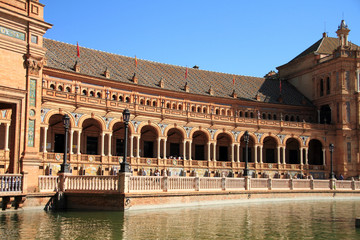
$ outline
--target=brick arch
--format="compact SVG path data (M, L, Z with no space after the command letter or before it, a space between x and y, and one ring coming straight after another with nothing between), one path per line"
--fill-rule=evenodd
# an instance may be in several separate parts
M57 110L51 109L53 110L48 111L45 116L44 119L43 123L48 125L49 123L49 119L54 115L58 114L63 115L67 114L70 118L70 127L74 127L76 126L74 117L73 116L70 112L66 111L59 112L61 111Z
M281 145L281 141L278 136L272 134L266 133L268 134L263 134L261 138L259 143L264 144L263 142L266 137L272 137L276 142L278 147L279 146Z
M109 126L107 130L111 131L112 133L114 125L120 122L120 123L124 122L121 120L123 119L115 118L109 123ZM135 129L133 124L130 120L128 126L130 133L135 133Z
M296 139L299 143L299 147L304 147L302 139L298 136L296 136L286 135L283 141L283 144L286 145L287 140L291 138L292 138Z
M193 134L197 131L201 131L202 132L207 136L209 142L211 139L211 137L209 131L205 130L206 129L201 129L197 127L195 128L193 128L190 133L189 136L190 140L191 139L193 138Z
M233 134L234 133L229 132L231 131L224 130L226 131L217 131L214 136L214 139L212 140L217 140L218 135L223 133L227 134L230 138L233 144L235 142L235 138Z
M320 141L320 144L321 142L323 149L325 146L325 148L329 146L326 146L326 144L323 138L315 137L309 137L306 142L306 145L304 146L309 147L309 144L311 140L316 140Z
M137 133L141 135L141 131L143 127L150 125L150 126L154 127L155 130L157 134L157 136L162 136L160 127L156 124L151 122L152 123L149 123L145 121L146 122L141 122L141 123L138 127Z
M169 125L169 127L168 125L164 131L164 136L166 137L168 133L171 129L176 129L180 131L184 139L187 137L187 134L184 128L182 127L175 126L171 125Z
M103 131L106 130L106 124L104 120L100 117L96 115L90 116L92 115L87 114L83 114L85 115L81 116L78 122L78 127L81 128L82 128L82 126L85 120L90 119L94 119L100 123L101 128Z

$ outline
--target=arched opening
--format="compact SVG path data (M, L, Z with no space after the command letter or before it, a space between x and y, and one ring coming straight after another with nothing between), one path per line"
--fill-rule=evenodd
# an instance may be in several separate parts
M157 149L157 138L158 138L156 130L152 126L148 125L146 126L144 126L141 130L141 141L140 146L142 150L140 156L145 157L154 158L156 157Z
M286 163L289 164L300 164L300 145L298 140L294 138L289 138L286 142Z
M263 142L263 162L266 163L276 163L277 161L277 143L275 139L273 137L269 136L265 138Z
M102 96L101 92L97 92L97 98L101 98Z
M254 153L255 147L254 149L255 143L255 141L252 136L249 136L248 151L248 162L254 162L255 160L254 155L255 157L255 151ZM246 154L246 144L244 140L244 136L242 136L240 142L240 146L242 146L241 151L242 152L241 157L241 162L245 162Z
M90 97L94 97L95 95L94 91L90 91L89 94Z
M151 105L150 100L147 100L146 103L147 106L150 106Z
M205 133L201 131L197 131L193 134L192 143L192 159L197 160L205 160L207 155L206 152L208 139Z
M55 90L55 86L56 85L52 84L50 85L50 89Z
M50 149L48 149L52 152L59 153L64 153L65 141L65 130L64 126L63 119L64 116L60 114L56 114L52 116L51 116L49 120L49 127L47 132L47 138L49 142L50 140L50 145L49 143ZM69 143L69 138L68 141Z
M123 96L121 94L119 97L119 101L123 102Z
M98 155L100 154L101 142L101 137L102 129L100 123L96 120L92 118L85 120L82 125L82 129L81 142L82 144L80 149L81 153L83 153L91 155Z
M82 92L82 95L87 96L87 90L85 88Z
M63 91L63 86L59 85L58 87L58 91Z
M217 155L218 155L216 159L219 161L227 161L231 160L231 138L228 134L224 133L222 133L217 136L216 148L217 146Z
M115 156L124 156L124 147L125 131L125 127L124 122L117 122L113 127L111 142L107 144L111 144L111 154ZM130 143L129 145L131 133L131 128L128 128L128 137L127 154L129 157L130 149Z
M308 158L308 163L311 165L323 165L323 159L322 144L319 140L315 139L311 139L309 143Z
M167 142L166 151L167 149L166 156L168 156L177 158L179 157L183 158L184 157L183 148L183 139L184 139L182 134L178 129L174 128L173 128L169 130L167 136Z
M70 87L66 87L66 92L69 92L67 93L71 92L71 88Z

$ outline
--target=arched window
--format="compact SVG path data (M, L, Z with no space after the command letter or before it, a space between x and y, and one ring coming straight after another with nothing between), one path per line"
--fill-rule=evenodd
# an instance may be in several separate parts
M272 118L271 114L268 114L268 119L271 120Z
M97 92L97 97L100 98L101 98L101 93L99 92Z
M90 91L90 93L89 93L91 97L94 97L95 95L94 91Z
M227 116L231 116L230 111L231 110L227 110Z
M264 119L266 119L266 114L264 112L262 115L263 120Z
M203 109L203 113L206 114L207 112L207 108L205 106Z
M63 91L63 87L60 85L59 84L58 89L59 91Z
M150 100L147 100L146 103L146 105L150 106L151 104L150 105Z
M199 106L198 105L197 112L201 113L201 107Z
M178 106L178 110L182 110L182 105L180 103Z
M119 97L119 101L121 101L122 103L123 99L123 96L120 95Z
M215 115L219 115L219 109L216 109L215 113L217 114Z
M130 102L130 98L128 97L126 97L125 100L127 103Z
M254 118L254 113L252 111L250 114L250 118Z
M247 112L245 112L245 118L248 118L249 117L249 113Z
M275 113L273 116L274 121L275 120L277 120L277 117Z
M239 117L243 117L243 112L241 110L239 113Z
M117 99L117 97L114 93L114 95L112 95L112 99L115 100Z
M155 107L157 106L157 102L155 101L153 101L152 106Z
M300 122L300 120L299 116L296 116L296 121L299 122Z
M169 110L170 106L170 103L167 103L166 105L166 109L167 107Z
M289 121L289 116L287 114L285 117L285 121Z
M293 121L295 120L293 115L292 117L291 115L290 121L294 122Z
M55 86L56 85L52 84L50 85L50 89L55 90Z
M70 87L66 87L65 91L66 89L66 92L71 92L71 88Z
M144 99L141 99L140 101L140 105L144 105Z
M85 88L82 92L83 95L87 96L87 90Z
M195 108L195 106L192 106L192 110L190 111L195 112L196 111Z
M172 109L176 109L176 104L174 102L172 105Z

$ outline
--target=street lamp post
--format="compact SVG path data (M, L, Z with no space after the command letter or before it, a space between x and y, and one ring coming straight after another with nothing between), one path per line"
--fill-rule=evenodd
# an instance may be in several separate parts
M249 135L248 131L245 131L244 136L244 140L246 144L245 155L245 165L244 174L242 175L247 176L249 175L248 172L248 147L249 139Z
M67 162L68 144L68 133L70 125L70 118L66 113L63 118L63 121L65 130L64 153L63 162L61 165L60 173L69 173L70 171L70 166Z
M120 165L121 167L120 172L130 172L129 164L128 163L126 159L127 159L127 152L128 134L128 125L130 117L130 111L127 109L126 108L123 112L123 118L125 127L125 131L124 148L124 154L122 163Z
M334 178L333 165L333 158L334 144L332 143L330 144L329 145L330 154L331 166L330 179Z

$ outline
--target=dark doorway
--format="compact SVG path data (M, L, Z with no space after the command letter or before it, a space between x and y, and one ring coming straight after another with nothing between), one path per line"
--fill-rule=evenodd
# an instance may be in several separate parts
M331 124L331 109L329 105L323 105L322 107L321 105L320 112L320 123L322 124L326 123L327 124Z
M180 156L180 144L176 143L170 143L170 156L172 156L176 157Z
M116 155L119 156L123 156L124 154L124 140L122 139L116 139Z
M266 163L275 163L275 150L273 149L266 149Z
M64 141L65 139L64 134L55 134L54 148L54 152L57 153L64 153Z
M98 137L93 137L87 136L87 143L86 154L93 155L97 155L98 153Z
M228 159L228 147L224 146L219 146L219 161L227 161Z
M195 145L195 160L205 160L205 156L204 152L205 148L204 145Z
M149 141L144 141L144 155L142 156L147 157L153 158L153 146L154 146L153 142Z
M296 150L289 150L289 164L299 164L298 153L298 151Z

